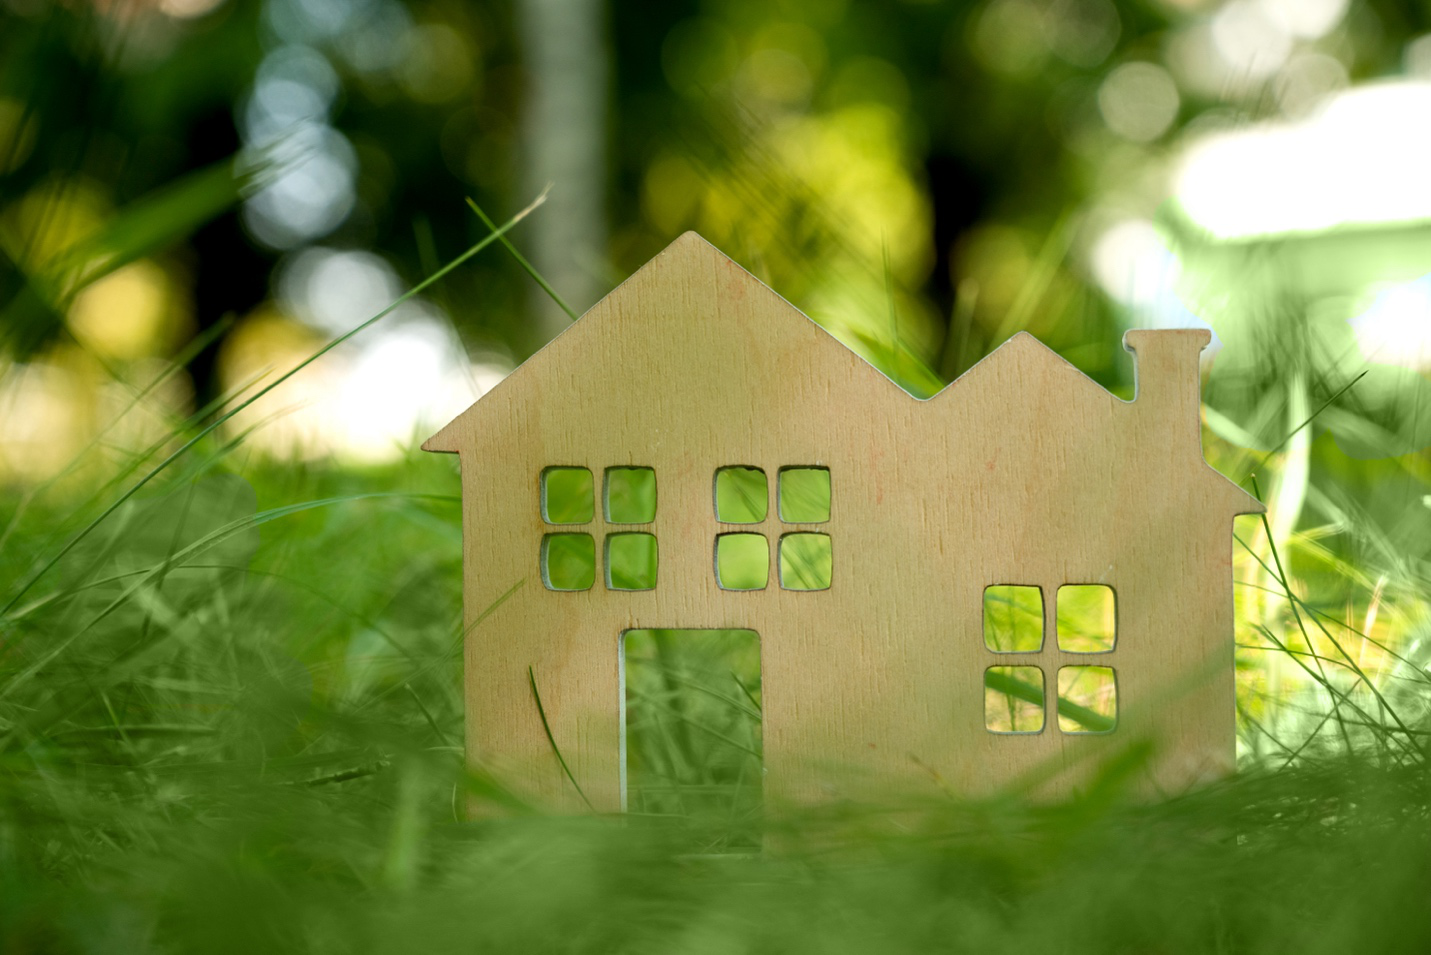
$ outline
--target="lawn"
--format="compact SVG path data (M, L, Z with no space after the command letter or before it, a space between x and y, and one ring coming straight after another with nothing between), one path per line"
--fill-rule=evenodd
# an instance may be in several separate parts
M940 789L891 795L886 803L761 812L758 766L759 686L750 673L752 647L635 631L627 637L631 810L625 817L564 816L527 803L462 758L459 487L455 459L418 455L370 469L270 460L212 419L180 423L145 455L120 455L99 440L54 481L4 497L4 622L0 638L0 951L125 951L1000 952L1277 952L1424 951L1431 940L1424 888L1431 883L1431 779L1426 772L1426 601L1415 564L1396 564L1393 543L1355 525L1297 531L1276 547L1272 523L1248 518L1238 525L1240 770L1235 778L1151 804L1133 786L1146 751L1130 750L1076 797L1053 805L1016 789L976 801ZM1208 437L1211 454L1229 474L1247 466L1246 454ZM1360 568L1337 556L1351 540L1368 556Z

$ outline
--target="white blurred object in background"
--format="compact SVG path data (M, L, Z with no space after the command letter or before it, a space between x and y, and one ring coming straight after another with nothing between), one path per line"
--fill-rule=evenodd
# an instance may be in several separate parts
M1406 367L1416 371L1431 372L1431 274L1412 282L1395 285L1379 291L1366 311L1350 320L1365 357L1370 361Z

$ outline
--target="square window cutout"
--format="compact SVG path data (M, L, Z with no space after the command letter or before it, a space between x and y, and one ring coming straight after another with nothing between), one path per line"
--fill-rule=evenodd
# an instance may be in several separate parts
M590 534L582 533L545 534L542 541L540 559L542 578L548 589L562 591L582 591L590 589L594 582L595 555L594 540Z
M1118 714L1116 673L1113 668L1101 666L1063 666L1058 671L1058 723L1061 731L1070 734L1094 734L1111 732L1116 728Z
M1057 590L1056 621L1057 641L1059 649L1066 652L1089 653L1101 653L1113 651L1116 641L1116 603L1114 591L1106 585L1063 585Z
M997 585L986 587L983 597L983 631L987 649L996 652L1034 653L1041 650L1043 643L1043 608L1041 590L1034 586L1010 585Z
M759 523L766 519L768 511L768 483L766 473L758 468L743 466L721 467L716 471L714 489L715 508L717 520L724 523Z
M767 586L769 574L769 547L765 537L760 534L744 533L732 533L716 536L715 563L718 584L721 588L729 590L761 590Z
M1035 666L993 666L985 670L985 728L994 733L1041 733L1044 727L1044 678L1042 669Z
M541 475L541 512L544 521L551 524L579 524L591 522L594 516L594 498L592 473L585 467L562 467L545 468Z
M788 467L781 469L778 475L778 506L781 519L789 523L821 523L829 521L831 510L831 486L829 469L821 467Z
M780 583L782 588L789 590L811 591L828 589L831 585L832 569L832 556L831 539L827 534L802 532L787 534L780 538Z
M641 532L607 534L605 557L606 585L609 589L630 591L649 590L656 586L657 574L657 541L654 535Z
M621 524L641 524L653 521L656 513L656 479L653 469L646 467L611 467L605 471L604 498L604 511L607 522Z

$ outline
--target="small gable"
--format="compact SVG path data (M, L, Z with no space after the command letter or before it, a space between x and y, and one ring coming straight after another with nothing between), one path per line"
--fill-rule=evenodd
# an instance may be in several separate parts
M934 402L970 391L998 391L1027 392L1031 389L1057 389L1076 400L1087 400L1102 403L1118 400L1067 360L1026 331L1021 331L1011 337L928 400Z
M1057 470L1068 462L1102 460L1099 470L1111 480L1164 480L1203 485L1201 497L1215 512L1227 515L1261 513L1264 506L1207 464L1201 447L1199 353L1208 342L1205 330L1130 331L1125 340L1130 351L1136 351L1138 390L1134 401L1120 400L1026 331L1016 334L928 401L929 410L944 428L991 446L1036 442L1042 450L1043 468Z

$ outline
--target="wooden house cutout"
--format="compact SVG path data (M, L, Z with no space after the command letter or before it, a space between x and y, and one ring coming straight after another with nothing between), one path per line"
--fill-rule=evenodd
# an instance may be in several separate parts
M1118 400L1027 333L1019 333L932 398L916 400L698 235L686 233L422 446L460 455L463 503L467 758L531 796L574 807L580 803L553 750L553 740L593 807L615 811L624 805L622 634L636 628L745 628L759 634L766 797L800 800L913 785L979 793L1042 770L1088 765L1136 740L1153 740L1152 784L1172 788L1231 768L1234 752L1232 518L1263 507L1205 463L1199 427L1199 355L1210 339L1206 330L1130 330L1124 340L1136 362L1136 400ZM831 491L828 520L795 524L772 504L760 523L722 524L712 501L716 472L730 465L761 469L774 495L784 468L827 468ZM542 475L550 468L587 468L599 497L608 468L651 468L657 487L655 512L645 524L613 524L598 499L582 523L555 525L542 510ZM1117 724L1103 734L1064 732L1055 716L1057 674L1063 666L1110 666L1116 675ZM1048 716L1037 733L990 733L984 712L986 670L1001 666L1032 667L1043 679ZM1116 597L1116 635L1111 652L1071 653L1056 637L1058 594L1065 585L1106 585ZM984 637L985 590L1006 584L1040 588L1043 640L1034 652L991 650ZM725 590L712 563L719 536L735 532L759 535L770 550L771 578L762 590ZM549 589L541 567L549 534L590 534L598 560L594 585L580 592ZM660 556L651 589L613 590L601 564L610 534L653 534ZM832 567L826 590L788 590L779 578L780 548L793 534L825 534ZM1077 770L1052 776L1055 791L1073 784ZM533 697L532 676L539 686L546 727Z

